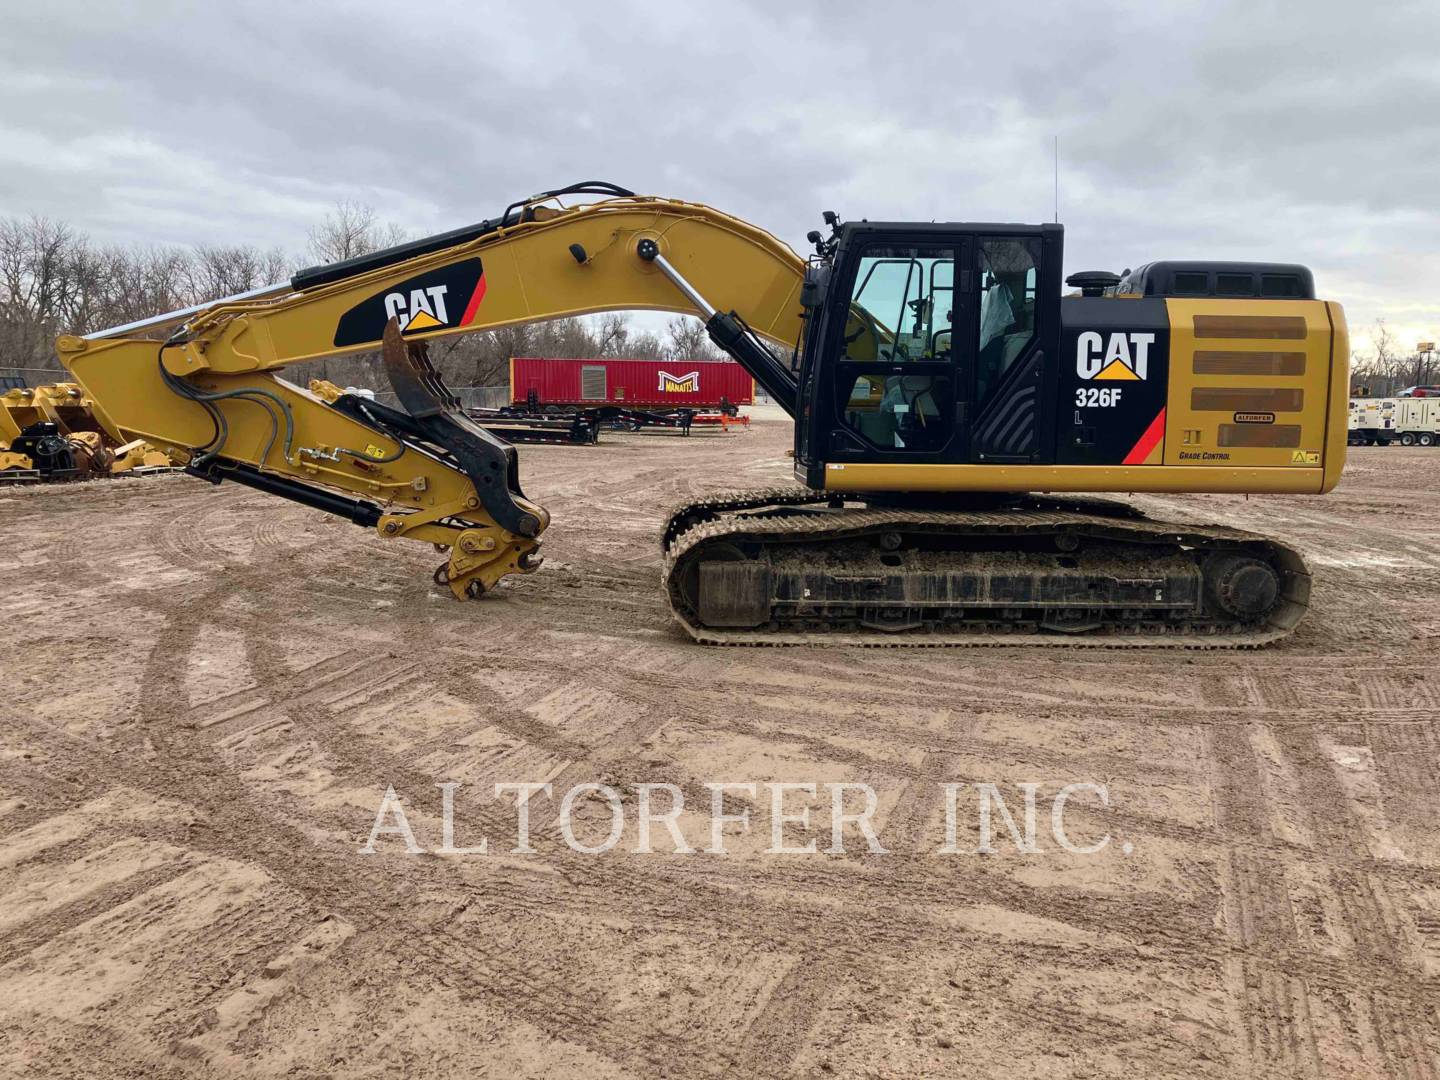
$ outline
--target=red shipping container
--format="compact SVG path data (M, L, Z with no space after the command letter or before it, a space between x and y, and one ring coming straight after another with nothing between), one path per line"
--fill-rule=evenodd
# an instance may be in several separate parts
M510 365L510 387L512 403L525 404L532 389L541 405L579 406L609 404L651 409L710 408L721 406L722 398L737 406L754 403L754 381L741 365L731 360L658 361L618 359L511 358Z

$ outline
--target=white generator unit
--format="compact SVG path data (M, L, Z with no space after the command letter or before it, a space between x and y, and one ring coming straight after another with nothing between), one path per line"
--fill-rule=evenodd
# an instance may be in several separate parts
M1347 441L1349 445L1387 445L1398 436L1397 424L1401 398L1351 398L1349 402Z
M1433 446L1440 442L1440 397L1401 397L1396 412L1396 437L1402 445Z

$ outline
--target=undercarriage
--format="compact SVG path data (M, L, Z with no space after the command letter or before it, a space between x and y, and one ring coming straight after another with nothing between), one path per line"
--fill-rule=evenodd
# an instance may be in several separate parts
M711 644L1022 645L1254 647L1286 636L1307 608L1311 578L1297 551L1269 539L1234 529L1153 521L1127 505L1110 501L1019 497L979 509L888 506L881 501L845 501L804 489L777 489L703 500L673 512L664 534L665 585L675 615L695 640Z

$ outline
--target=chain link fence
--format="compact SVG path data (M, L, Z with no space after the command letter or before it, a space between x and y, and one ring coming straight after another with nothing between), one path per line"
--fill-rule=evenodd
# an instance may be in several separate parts
M71 381L69 373L61 368L13 367L0 367L0 392L14 388L20 388Z

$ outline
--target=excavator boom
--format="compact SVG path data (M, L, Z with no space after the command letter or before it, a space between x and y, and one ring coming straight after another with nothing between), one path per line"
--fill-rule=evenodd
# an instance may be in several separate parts
M213 481L232 480L342 516L389 537L407 537L447 547L451 560L437 575L458 595L477 596L508 573L529 571L549 515L522 496L515 449L464 417L425 358L425 340L528 322L623 309L650 309L696 314L695 288L714 300L721 323L744 310L746 327L727 326L733 345L757 357L757 377L779 400L794 403L794 377L753 335L793 348L801 332L799 296L805 265L790 248L759 228L699 204L630 195L608 185L585 184L519 204L494 221L341 263L299 272L289 284L88 336L59 338L60 358L103 409L116 441L139 439L189 457L189 471ZM381 348L403 412L351 397L329 403L275 374L289 364ZM565 210L544 201L579 192L609 195L605 200ZM688 295L671 282L677 267L693 285Z

